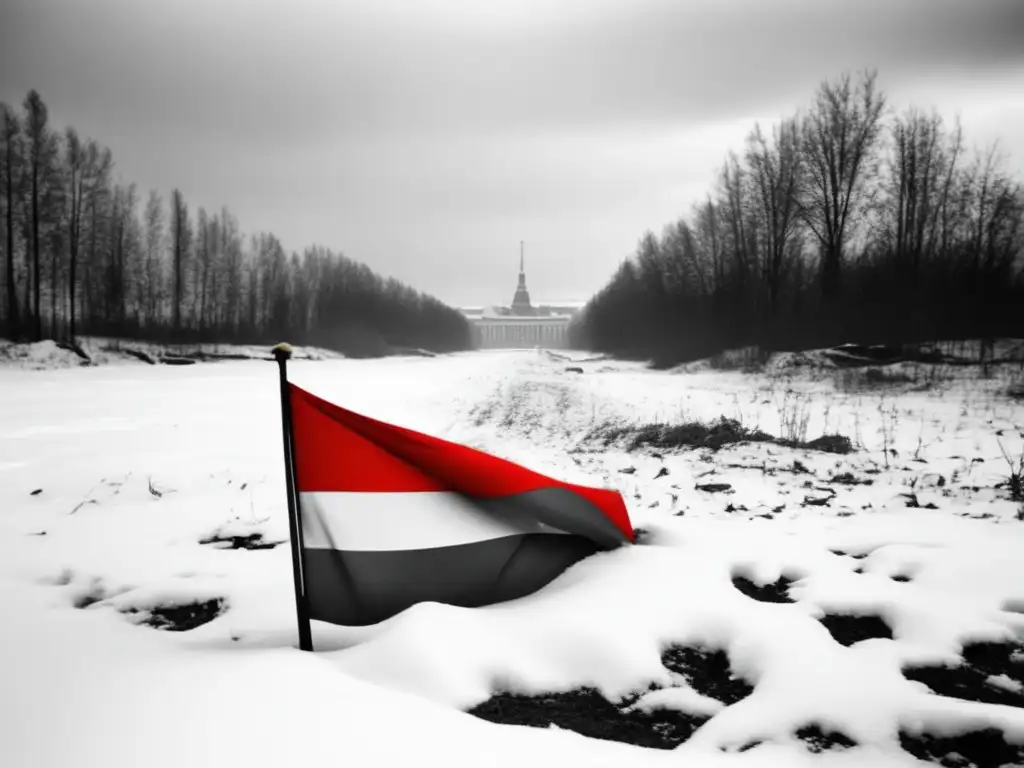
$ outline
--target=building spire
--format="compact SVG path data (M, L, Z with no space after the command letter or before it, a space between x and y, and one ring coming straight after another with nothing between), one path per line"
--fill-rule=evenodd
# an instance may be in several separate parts
M524 246L523 241L520 241L520 271L519 271L517 288L512 302L511 311L513 315L533 315L534 311L531 305L528 291L526 286L524 262Z

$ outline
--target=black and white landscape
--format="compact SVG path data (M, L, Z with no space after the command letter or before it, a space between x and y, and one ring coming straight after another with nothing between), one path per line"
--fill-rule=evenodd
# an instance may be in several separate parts
M0 533L0 765L12 766L445 765L974 766L1024 766L1024 136L1024 6L1011 0L855 2L494 1L79 3L68 0L16 0L0 9ZM475 610L425 602L373 627L313 626L314 654L298 651L276 369L269 348L280 340L295 344L290 379L316 395L371 417L481 449L560 480L621 491L638 543L584 559L532 596ZM532 315L568 323L569 348L480 349L480 323L527 323ZM523 240L529 284L515 279Z

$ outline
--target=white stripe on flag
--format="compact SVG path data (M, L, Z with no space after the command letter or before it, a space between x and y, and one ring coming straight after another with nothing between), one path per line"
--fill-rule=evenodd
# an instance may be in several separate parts
M526 533L561 534L565 532L539 522L521 512L504 515L477 507L468 499L455 493L443 492L303 492L299 493L304 547L311 549L330 549L354 551L390 551L424 549L481 542ZM501 506L501 500L488 500L489 506Z

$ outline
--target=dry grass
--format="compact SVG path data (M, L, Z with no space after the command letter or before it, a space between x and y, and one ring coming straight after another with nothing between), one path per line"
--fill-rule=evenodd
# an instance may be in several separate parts
M759 429L748 429L738 421L723 416L711 423L693 422L674 423L654 422L639 425L605 424L592 429L586 439L606 447L614 443L624 442L626 450L631 451L646 447L665 449L706 448L716 451L728 445L741 443L766 442L788 447L842 454L853 452L853 446L849 438L841 435L823 435L812 440L773 436Z

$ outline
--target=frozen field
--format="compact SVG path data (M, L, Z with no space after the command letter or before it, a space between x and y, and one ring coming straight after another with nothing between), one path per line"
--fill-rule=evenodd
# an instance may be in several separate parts
M973 368L948 371L933 379L910 367L883 383L818 369L777 369L774 375L711 371L651 372L638 365L526 351L367 361L296 361L289 367L295 383L353 410L489 451L560 479L621 489L642 543L582 561L538 594L476 611L426 603L376 627L352 629L313 624L314 655L297 651L275 366L259 360L171 367L128 362L92 367L0 364L0 608L4 617L0 691L0 766L160 766L491 765L912 766L922 757L962 766L1024 763L1024 512L1009 478L1024 450L1024 401L1008 397L1005 371L981 380ZM761 438L713 447L634 446L636 425L653 422L712 424L722 416ZM648 729L631 744L583 737L569 728L602 717L608 734ZM843 454L794 446L825 434L847 436L856 450ZM538 723L555 711L549 728L501 726L482 718Z

